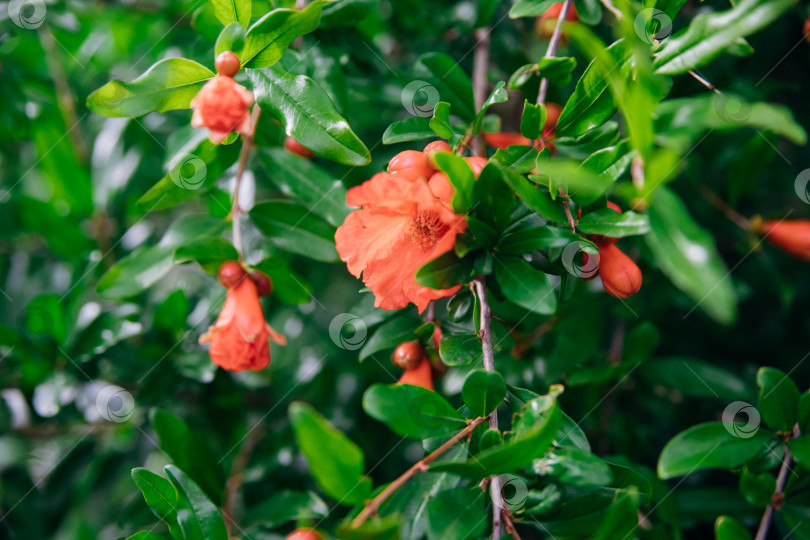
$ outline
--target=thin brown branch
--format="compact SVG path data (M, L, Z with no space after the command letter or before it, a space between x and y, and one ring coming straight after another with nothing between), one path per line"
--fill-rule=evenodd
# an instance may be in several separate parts
M239 255L239 260L243 259L240 216L241 216L241 209L239 205L239 194L243 175L246 168L249 155L253 144L255 128L262 110L256 104L251 114L251 124L250 135L242 135L243 139L237 169L234 185L233 198L233 203L231 211L232 229L233 243Z
M794 462L792 455L788 448L787 443L784 446L784 457L778 473L775 491L771 498L771 504L765 509L756 535L755 540L766 540L770 526L775 510L783 505L784 495L784 489L790 472ZM799 426L796 425L787 439L799 437L800 433Z
M691 69L688 73L698 81L710 90L718 94L719 95L723 95L712 83L702 76L695 71Z
M370 517L375 515L380 506L396 491L405 484L418 473L427 470L429 465L439 457L462 440L469 436L476 428L487 420L487 417L479 417L469 422L466 427L455 435L441 446L424 458L415 464L399 477L392 482L379 494L366 504L362 511L355 517L351 524L352 528L356 528L363 524Z
M490 35L490 29L486 27L475 29L474 36L476 42L474 54L474 61L472 78L474 99L475 103L476 111L480 111L486 99L488 88L488 84L487 75L489 63ZM486 157L486 150L483 135L480 133L474 136L472 143L473 154L482 157Z
M698 190L707 201L721 211L728 219L736 224L743 229L749 231L753 229L753 226L750 220L742 215L732 208L713 191L709 188L702 184L698 186Z
M515 527L511 512L509 509L504 507L501 511L501 513L506 531L511 534L514 540L522 540Z
M562 189L558 189L558 193L563 199L562 201L566 217L571 228L572 232L576 233L576 227L577 223L572 214L570 208L567 196Z
M562 36L562 30L568 16L568 14L573 4L573 0L565 0L562 7L545 56L548 57L555 57ZM537 100L538 105L544 103L546 98L549 83L548 79L544 77L540 82Z
M239 528L236 517L235 506L236 497L243 483L244 477L244 471L246 470L250 457L264 434L263 428L259 426L255 429L251 430L246 440L235 457L231 467L231 473L227 481L224 501L222 509L229 535L234 528Z

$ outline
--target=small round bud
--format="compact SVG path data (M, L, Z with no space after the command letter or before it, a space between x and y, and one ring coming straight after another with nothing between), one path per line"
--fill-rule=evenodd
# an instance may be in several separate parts
M419 178L428 179L434 174L435 170L425 162L424 153L412 150L407 150L399 153L391 159L387 168L387 172L393 174L398 174L404 177L415 180Z
M269 296L273 290L272 279L264 273L254 269L250 271L250 277L256 285L258 294L261 297Z
M424 148L423 152L426 164L434 169L438 169L433 156L437 152L452 152L452 149L449 144L444 141L435 141L430 143Z
M217 56L215 60L215 67L218 74L229 77L234 77L239 71L241 67L241 63L237 55L231 51L224 51Z
M284 540L323 540L323 538L315 529L309 528L298 528L286 536Z
M244 279L247 274L245 270L239 262L235 261L226 261L219 267L217 275L219 281L221 285L229 289L235 286Z
M391 359L393 364L403 369L412 369L418 366L426 355L426 351L421 344L415 341L401 343L393 353Z
M314 155L311 151L302 145L290 136L285 139L284 147L287 151L291 153L307 159L311 159Z

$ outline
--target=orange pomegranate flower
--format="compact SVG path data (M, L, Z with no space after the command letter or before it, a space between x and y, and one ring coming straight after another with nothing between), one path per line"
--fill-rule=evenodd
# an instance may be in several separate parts
M225 304L215 324L199 338L200 343L211 343L209 354L215 364L227 370L236 371L265 369L271 361L268 337L280 345L286 345L286 338L271 328L265 321L257 287L253 280L245 275L233 286L228 289Z
M249 108L255 100L252 93L229 76L217 75L206 83L190 103L193 113L191 122L192 126L199 128L203 127L208 128L211 141L216 144L221 143L230 133L235 132L249 135L251 131Z
M425 356L416 367L406 369L398 381L398 384L409 384L422 387L431 391L435 391L431 364Z
M421 313L432 300L452 295L460 289L460 285L448 289L436 290L417 284L414 273L423 265L452 249L457 235L466 229L465 216L454 214L448 206L434 195L424 178L412 179L400 174L378 173L366 182L349 190L347 197L348 205L361 208L351 213L337 230L335 238L338 253L355 277L363 276L363 280L375 296L375 306L388 310L399 309L413 302Z

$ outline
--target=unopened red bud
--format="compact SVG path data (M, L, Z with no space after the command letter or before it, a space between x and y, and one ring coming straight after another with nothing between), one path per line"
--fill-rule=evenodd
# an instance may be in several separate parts
M219 267L217 275L219 283L226 288L229 289L237 285L246 277L247 273L241 264L236 261L226 261Z
M307 159L311 159L314 155L311 151L302 145L290 136L285 139L284 147L287 151L291 153Z
M426 351L420 343L415 341L401 343L393 353L391 359L393 364L403 369L411 369L416 367L426 357Z
M241 63L237 55L231 51L224 51L217 56L215 60L215 67L218 74L230 77L234 77L239 71L241 67Z
M607 208L609 208L621 214L622 212L621 208L615 203L611 201L607 201Z
M422 387L431 391L434 391L432 367L430 361L425 357L424 357L416 367L406 369L405 371L398 381L399 384L409 384Z
M494 132L492 133L484 133L484 139L486 144L495 148L501 149L505 149L510 146L515 145L530 145L532 141L519 133L507 132Z
M315 529L309 528L298 528L286 536L284 540L323 540L323 538Z
M444 141L435 141L430 143L424 148L423 153L426 165L434 169L439 169L435 162L434 155L437 152L452 152L452 149L449 144Z
M409 179L415 180L419 178L429 179L436 170L426 163L425 157L422 152L411 150L406 150L394 156L389 163L387 169L388 173L401 175Z
M801 220L763 221L756 228L757 232L763 235L766 241L782 250L786 253L798 259L810 262L810 220L800 219Z
M642 274L640 269L633 260L624 253L614 244L600 245L599 260L599 272L605 291L612 296L623 299L633 295L639 290L642 284Z
M273 290L272 280L264 273L254 269L250 271L250 277L256 285L258 294L261 297L269 296Z

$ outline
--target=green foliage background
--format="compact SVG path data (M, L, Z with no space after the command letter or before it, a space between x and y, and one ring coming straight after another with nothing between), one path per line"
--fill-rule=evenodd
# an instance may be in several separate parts
M312 166L283 152L284 128L265 113L250 166L257 204L245 226L246 257L273 276L277 292L264 303L268 322L289 337L287 347L274 347L270 369L236 374L217 370L196 340L214 320L225 294L210 272L231 253L226 220L238 143L214 148L189 127L189 109L111 119L90 112L87 97L112 79L130 81L164 58L185 56L213 69L214 45L223 27L207 2L178 0L125 3L80 0L48 3L42 24L27 29L3 17L0 30L0 389L0 536L11 538L121 538L141 530L193 539L189 526L159 524L138 488L152 470L169 478L151 481L210 513L204 538L223 538L215 508L226 500L244 538L278 538L299 525L313 524L331 535L364 501L357 493L345 500L314 472L311 435L327 469L333 455L352 455L354 446L340 437L325 445L321 414L361 449L360 463L341 473L379 489L448 437L411 431L362 399L373 383L392 384L400 376L387 357L420 323L414 309L383 313L338 260L329 236L347 213L344 191L380 172L397 151L422 148L427 141L382 144L390 123L412 118L403 101L403 87L431 76L425 53L445 53L468 75L473 72L474 27L492 25L488 88L544 56L548 42L533 31L535 17L509 18L508 11L520 6L544 10L545 2L454 2L346 0L325 4L319 28L300 39L268 73L309 75L369 150L370 164L329 144ZM803 128L810 124L807 95L810 48L801 35L808 5L748 0L736 7L774 10L774 23L699 64L700 73L725 94L743 96L747 103L719 99L688 74L674 74L668 95L654 112L655 139L647 150L671 174L670 192L658 191L659 204L671 210L681 204L718 247L721 280L685 295L709 270L660 255L689 247L652 244L639 236L620 241L645 272L641 292L625 303L565 278L554 315L532 313L512 302L502 282L492 288L497 367L510 388L510 404L501 408L502 426L523 400L563 383L558 407L581 427L593 451L556 458L564 468L537 474L515 467L529 494L514 515L544 502L550 510L520 517L522 538L711 538L715 519L725 514L754 531L769 500L784 447L775 442L765 456L733 448L718 468L663 481L655 475L662 449L676 434L700 422L717 421L734 400L757 405L759 387L776 389L781 404L759 404L765 424L774 430L805 420L809 363L808 266L747 235L705 200L699 187L709 187L745 216L808 218L808 206L794 188L797 176L810 166ZM490 534L486 528L458 532L448 520L461 512L487 517L486 500L466 475L430 473L401 491L380 514L405 513L405 528L385 533L388 522L375 522L375 537L476 537ZM772 537L810 538L808 473L797 465ZM619 5L629 15L654 6L672 16L674 36L663 40L662 55L700 13L730 9L727 1ZM593 55L585 39L563 43L558 55L577 59L570 82L552 81L547 101L565 104ZM538 76L489 110L506 131L519 131L524 99L535 100ZM199 189L183 190L170 177L172 159L189 151L206 161L207 176ZM456 309L472 297L465 288L455 303L436 302L445 332L474 332L473 312ZM624 135L651 92L622 75L628 89L625 112L610 115ZM598 456L641 477L613 491L606 507L576 497L614 489ZM454 410L462 406L462 385L473 364L451 368L437 386ZM596 142L570 141L558 149L577 162L617 141L592 131ZM608 45L621 33L607 10L590 29ZM433 81L453 115L465 116L466 100ZM699 444L688 443L679 453L690 469L702 469ZM610 188L612 197L631 203L629 170ZM663 229L671 239L691 226L665 212ZM99 408L98 392L111 384L123 391L106 401L114 417ZM286 2L252 2L252 20L279 6ZM233 468L243 469L236 494L225 496ZM728 521L719 527L723 538L746 538ZM757 371L771 365L795 380L798 391L774 373ZM407 512L424 499L432 502L418 518ZM446 458L460 467L466 456L458 448ZM300 217L305 236L284 232ZM783 109L752 109L748 103L778 103ZM310 436L292 431L291 422L310 427ZM697 41L721 34L710 27ZM476 435L471 452L487 446ZM618 335L622 355L610 355ZM127 418L115 418L119 398ZM581 11L601 4L576 2Z

